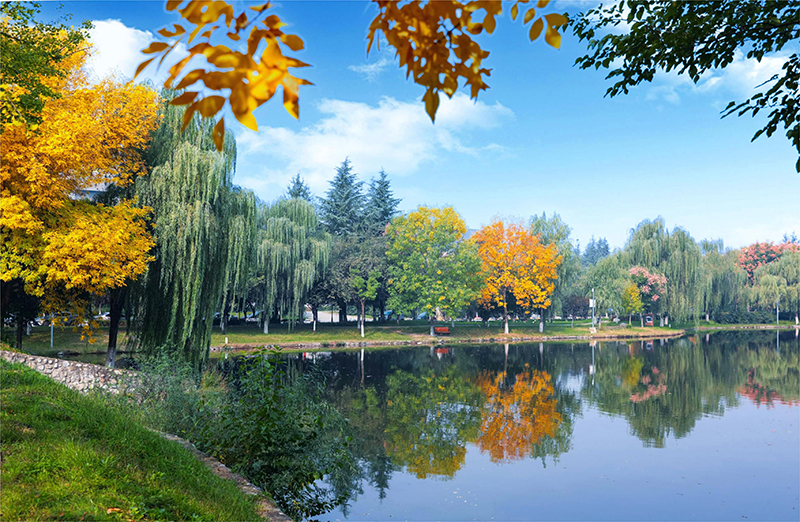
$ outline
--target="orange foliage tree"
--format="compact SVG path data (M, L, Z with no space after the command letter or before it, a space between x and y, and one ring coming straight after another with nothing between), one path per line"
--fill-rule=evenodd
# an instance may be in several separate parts
M523 372L515 376L513 385L507 386L507 373L501 372L494 375L486 372L479 378L478 383L484 396L484 401L481 428L481 434L476 442L481 451L489 453L492 462L523 459L531 452L534 445L538 443L545 437L553 437L561 421L561 415L556 411L557 401L554 395L554 389L550 375L546 372L526 368Z
M2 149L0 219L0 275L5 287L22 287L27 295L40 297L46 312L81 311L87 296L102 294L145 272L152 241L144 225L147 211L126 200L112 207L96 204L80 196L93 185L108 183L124 185L144 169L139 153L157 123L157 94L147 87L119 83L110 79L90 86L82 70L87 52L77 52L57 65L65 68L65 75L44 78L60 96L45 101L41 115L41 123L35 132L24 125L12 123L4 124L0 138ZM10 299L4 290L3 301Z
M158 58L158 66L183 42L188 45L188 54L180 57L170 68L165 88L190 89L174 100L173 105L186 105L186 125L195 111L206 117L214 117L228 104L235 117L245 126L257 131L256 120L252 112L274 96L278 88L282 88L284 106L293 117L299 118L299 86L312 84L289 73L291 69L309 66L300 60L284 54L286 49L295 52L304 49L304 42L296 35L284 33L282 29L286 25L275 13L264 16L273 5L269 3L249 8L256 13L238 13L226 1L167 0L166 9L179 13L183 22L157 31L166 41L153 42L142 52L152 56L138 65L137 75ZM489 55L472 37L483 33L492 34L503 9L501 0L479 1L439 0L433 1L396 1L374 0L380 11L369 26L367 51L383 37L396 51L400 66L415 83L426 88L423 100L427 112L433 121L439 105L440 93L452 98L463 80L473 99L488 86L484 79L492 72L482 64ZM522 14L523 25L530 24L529 37L532 42L543 34L547 44L559 49L561 41L560 29L569 21L565 15L556 13L542 14L551 0L538 0L535 6L527 0L516 0L509 11L514 21ZM225 118L220 118L214 130L215 144L221 151ZM194 57L206 60L209 67L183 71ZM204 95L203 91L211 91L218 94Z
M502 221L496 221L478 231L473 238L477 244L485 275L485 284L479 301L487 305L494 303L503 307L503 314L505 333L509 334L508 319L508 295L512 293L517 303L527 309L535 306L544 308L549 306L557 268L562 259L554 245L542 245L538 237L533 235L524 227L514 224L506 226Z

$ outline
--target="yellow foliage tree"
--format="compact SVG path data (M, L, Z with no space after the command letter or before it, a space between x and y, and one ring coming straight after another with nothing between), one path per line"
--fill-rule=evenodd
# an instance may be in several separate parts
M545 436L553 437L561 421L561 415L556 410L557 403L551 378L548 373L527 368L523 372L515 376L514 384L510 386L506 385L507 375L504 371L496 374L484 373L478 380L485 402L483 408L481 427L481 434L476 443L481 450L488 453L493 462L523 459L531 452L533 446L541 441Z
M252 112L273 97L279 86L283 91L284 106L293 117L299 118L299 86L312 84L289 73L289 69L309 66L301 61L284 54L283 46L294 52L304 49L304 43L298 36L284 33L282 29L286 24L276 15L270 14L259 20L273 6L269 3L249 8L256 13L251 19L246 12L236 13L231 5L224 1L167 0L166 8L179 14L184 22L157 31L166 41L153 42L142 53L156 55L139 64L136 76L157 59L160 66L182 41L190 45L187 56L181 56L170 68L165 87L178 89L193 88L171 102L187 106L185 124L196 110L206 117L214 117L228 104L235 117L245 126L257 131L256 120ZM481 64L490 55L472 37L483 33L492 34L503 9L501 0L465 1L454 0L402 1L374 0L380 11L369 27L367 52L382 36L396 51L401 69L405 67L412 80L426 89L423 99L428 114L433 121L439 105L440 92L452 98L463 79L473 99L489 86L483 81L491 72ZM555 13L541 14L551 0L538 0L535 6L526 6L530 0L516 0L510 10L511 19L516 20L523 10L523 25L530 24L529 37L532 42L543 33L546 42L553 47L560 48L561 36L558 30L568 22L566 15ZM224 132L224 118L220 118L214 130L215 143L221 151ZM209 68L197 68L185 73L184 69L194 57L205 60ZM234 49L246 34L246 52ZM205 96L201 93L200 83L208 90L219 93ZM212 40L225 42L212 45Z
M3 126L0 141L2 148L0 218L0 278L5 284L16 280L28 295L40 297L46 311L81 310L82 297L101 294L144 272L153 242L145 227L146 210L137 208L129 200L112 207L95 204L80 196L94 185L109 183L125 185L144 169L139 153L157 124L157 94L151 89L108 79L92 86L88 83L82 68L88 53L78 51L57 65L65 68L65 77L51 76L44 79L60 97L45 101L41 115L41 123L35 132L22 125L10 123ZM3 300L9 299L4 291Z
M496 221L478 231L473 238L477 245L485 276L485 284L479 301L487 305L494 303L503 308L505 334L509 334L508 319L508 299L512 293L517 303L525 308L549 306L557 268L561 260L554 245L542 245L538 237L533 235L524 227L514 224L506 225L501 221Z

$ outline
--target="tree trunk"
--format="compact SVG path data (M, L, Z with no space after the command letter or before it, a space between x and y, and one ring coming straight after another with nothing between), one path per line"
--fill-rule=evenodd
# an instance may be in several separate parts
M381 323L385 321L386 317L385 310L385 303L383 299L381 299L379 307L380 313L380 321Z
M364 338L365 336L364 326L365 320L365 303L363 299L361 302L361 318L360 329L361 337Z
M265 334L269 334L269 324L270 318L266 310L262 311L263 317L263 333Z
M430 327L430 335L433 336L434 334L434 317L432 316L429 317Z
M21 314L17 317L16 340L16 349L21 351L22 347L22 341L24 329L24 321L22 318Z
M707 323L710 322L709 314L707 311L705 315L706 317L706 321Z
M640 313L640 319L642 329L644 327L643 318L643 314Z
M504 298L503 314L504 326L504 333L509 334L507 305Z
M126 286L112 290L110 294L110 312L109 337L106 358L106 366L111 368L115 367L119 326L122 314L123 306L127 291Z
M629 318L628 325L629 327L632 321L632 313L629 313Z
M543 308L541 309L540 310L540 315L539 332L542 333L543 333L544 329L544 314L545 310Z
M337 303L339 307L339 324L343 324L347 322L347 317L346 304L343 300L339 300Z

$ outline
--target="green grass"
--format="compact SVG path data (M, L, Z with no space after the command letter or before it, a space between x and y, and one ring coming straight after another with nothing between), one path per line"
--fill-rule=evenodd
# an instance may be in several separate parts
M94 520L99 521L146 520L238 521L259 520L252 500L244 496L233 483L216 477L209 469L176 443L168 441L107 406L97 397L80 395L24 366L0 361L0 418L2 495L0 499L0 520Z
M106 351L108 342L108 328L104 326L93 332L91 342L87 339L81 340L81 333L79 328L69 327L55 327L53 333L53 349L50 348L50 326L40 326L32 328L31 336L23 336L22 351L43 356L54 357L60 352L66 352L74 354L85 354ZM119 340L124 339L124 327L119 334Z

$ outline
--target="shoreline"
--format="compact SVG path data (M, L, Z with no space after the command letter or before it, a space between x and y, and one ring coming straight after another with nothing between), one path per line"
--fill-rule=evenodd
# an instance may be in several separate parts
M406 340L376 341L369 341L351 340L345 341L295 342L260 344L238 343L214 346L210 348L211 353L239 352L245 352L272 347L277 347L287 351L324 350L344 350L352 348L406 346L424 346L454 344L507 344L539 342L593 341L624 340L642 340L680 337L686 334L686 329L669 331L660 331L649 333L638 332L627 335L616 333L606 334L602 333L582 335L554 335L516 336L511 334L498 336L479 338L451 338L446 336L436 337L425 335Z

